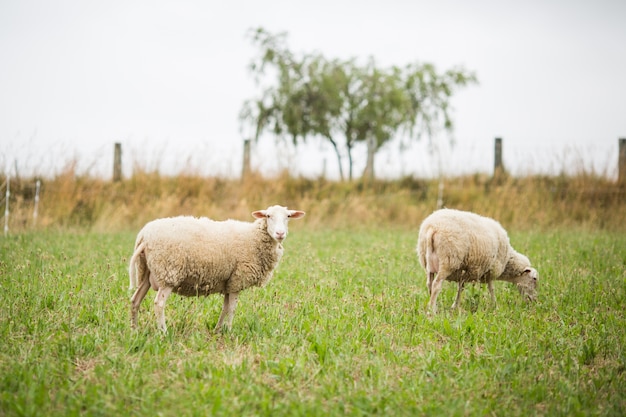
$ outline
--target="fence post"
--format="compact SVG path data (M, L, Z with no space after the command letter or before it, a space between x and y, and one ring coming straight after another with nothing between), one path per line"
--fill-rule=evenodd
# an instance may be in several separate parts
M617 161L617 182L626 184L626 138L619 138L619 157Z
M38 215L38 209L40 197L39 198L41 182L42 181L38 180L36 182L36 189L34 201L33 219L33 223L36 227Z
M244 142L243 162L242 169L242 179L246 178L250 172L250 153L251 143L250 139L245 139Z
M495 138L494 151L494 176L498 176L504 172L504 169L502 161L502 138Z
M7 236L9 229L9 209L10 187L10 175L7 171L6 178L6 197L5 214L4 235Z
M121 181L122 177L121 154L121 143L115 143L114 154L113 180L115 182Z

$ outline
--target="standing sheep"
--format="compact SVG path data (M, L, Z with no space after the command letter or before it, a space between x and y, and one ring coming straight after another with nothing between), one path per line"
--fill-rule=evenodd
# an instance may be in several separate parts
M197 218L185 216L159 219L147 223L138 234L133 255L130 260L129 272L131 289L137 288L131 299L131 325L136 328L138 308L151 286L157 293L154 303L158 327L166 333L164 307L167 299L172 292L185 296L205 296L216 293L224 293L224 305L215 330L220 331L224 325L230 330L239 292L252 286L263 286L269 281L283 254L282 244L288 233L288 220L303 218L305 212L272 205L269 209L252 212L255 222L245 222L233 220L217 221L206 218Z
M507 233L497 221L469 212L450 209L442 209L434 212L423 221L420 227L417 248L419 260L427 275L427 285L430 297L428 305L430 311L435 314L437 310L436 302L444 280L458 282L458 291L452 308L458 307L460 303L461 293L466 282L479 282L487 284L492 300L495 304L495 296L493 288L493 280L507 281L516 285L521 294L531 300L535 300L538 275L527 257L517 252L511 247Z

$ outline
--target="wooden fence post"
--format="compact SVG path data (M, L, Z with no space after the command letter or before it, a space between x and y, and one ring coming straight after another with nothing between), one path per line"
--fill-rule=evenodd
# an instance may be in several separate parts
M4 235L7 236L9 229L9 211L10 189L10 175L7 170L6 179L6 191L5 198L6 200L4 218L5 216L4 231Z
M242 169L242 180L246 178L250 172L250 156L251 140L249 139L245 139L244 142L243 162Z
M114 154L113 178L113 181L116 182L121 181L122 177L121 154L121 143L115 143Z
M626 138L620 138L618 144L619 142L619 157L617 161L617 182L626 184Z
M40 193L41 181L38 179L36 182L36 188L34 200L33 221L33 223L36 227L38 215L38 209L40 197Z
M495 138L494 149L494 176L498 176L504 173L504 168L502 160L502 138Z

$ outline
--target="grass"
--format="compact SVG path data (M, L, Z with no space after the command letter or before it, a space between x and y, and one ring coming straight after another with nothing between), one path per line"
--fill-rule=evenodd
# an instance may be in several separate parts
M497 308L490 305L486 287L468 286L459 311L449 310L457 287L447 282L439 299L440 314L429 318L425 313L427 298L425 279L414 252L418 226L407 228L310 229L293 223L282 264L267 288L243 291L231 331L223 335L212 334L221 309L222 297L195 298L171 297L166 308L168 335L159 335L152 310L152 291L139 312L139 330L130 330L127 264L135 233L43 230L10 235L0 240L0 415L176 415L287 415L291 416L366 415L624 415L626 411L626 236L622 233L584 228L514 230L511 234L512 245L532 259L541 276L539 302L527 305L507 283L496 282Z

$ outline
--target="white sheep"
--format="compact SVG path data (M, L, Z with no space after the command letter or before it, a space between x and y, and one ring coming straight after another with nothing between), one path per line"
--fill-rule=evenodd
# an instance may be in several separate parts
M273 205L267 209L253 212L254 222L247 222L232 220L220 221L186 216L157 219L146 224L138 234L133 255L130 260L129 272L131 289L136 288L131 300L131 325L136 328L138 308L151 286L157 293L154 303L158 327L165 333L167 329L164 312L165 302L172 292L185 296L204 296L216 293L224 293L224 305L215 330L230 329L240 291L253 286L263 286L269 281L283 254L282 244L288 233L288 220L302 218L306 212Z
M433 313L437 311L436 301L444 280L458 282L458 291L452 308L458 307L460 303L461 293L466 282L478 282L487 284L493 302L495 305L495 296L493 288L493 280L507 281L516 285L521 294L531 300L535 300L538 276L527 257L517 252L511 247L507 233L497 221L471 212L449 209L442 209L434 212L423 221L420 227L417 248L419 260L427 275L427 285L430 297L428 305L429 311Z

